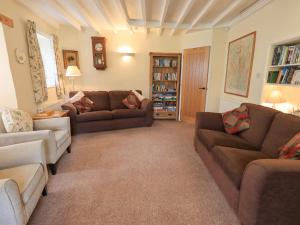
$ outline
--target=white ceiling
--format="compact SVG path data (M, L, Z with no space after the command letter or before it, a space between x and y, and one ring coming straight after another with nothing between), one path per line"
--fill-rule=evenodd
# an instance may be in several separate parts
M79 30L83 27L90 27L99 32L105 30L109 30L116 32L119 30L127 30L131 32L156 32L160 35L165 33L170 35L186 33L215 27L228 26L250 15L260 9L273 0L15 0L20 4L28 8L51 25L57 27L61 24L65 24L70 25Z

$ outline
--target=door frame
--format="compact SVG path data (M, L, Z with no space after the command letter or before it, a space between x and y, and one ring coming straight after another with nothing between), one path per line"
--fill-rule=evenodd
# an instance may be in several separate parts
M184 74L183 73L183 65L184 59L183 61L184 54L184 50L188 49L201 48L205 47L209 47L209 57L208 64L209 62L208 69L207 79L207 83L206 87L207 87L205 99L205 104L204 111L206 111L207 105L208 103L207 98L208 94L208 90L210 90L210 88L207 88L210 86L211 82L211 63L210 63L212 59L211 60L212 55L211 52L212 46L211 44L207 44L209 45L196 46L185 48L184 47L181 51L182 56L181 63L181 70L180 87L180 93L179 110L178 121L182 121L181 118L181 111L182 103L181 105L182 97L182 82Z

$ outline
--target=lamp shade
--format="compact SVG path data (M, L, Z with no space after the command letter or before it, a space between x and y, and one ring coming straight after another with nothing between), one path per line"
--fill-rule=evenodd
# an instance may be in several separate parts
M80 71L77 66L68 66L66 71L66 75L64 76L71 77L77 77L82 75Z
M286 102L286 101L281 92L277 90L273 90L270 94L266 99L266 100L267 103L271 103L275 104L282 103Z

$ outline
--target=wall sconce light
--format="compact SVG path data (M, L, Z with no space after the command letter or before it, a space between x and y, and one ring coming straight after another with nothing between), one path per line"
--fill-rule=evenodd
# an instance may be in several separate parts
M135 56L135 54L130 47L126 46L122 46L124 47L120 47L118 50L119 53L121 54L123 61L129 61L131 57Z
M124 56L131 56L131 57L135 56L135 53L131 52L121 52L121 55Z

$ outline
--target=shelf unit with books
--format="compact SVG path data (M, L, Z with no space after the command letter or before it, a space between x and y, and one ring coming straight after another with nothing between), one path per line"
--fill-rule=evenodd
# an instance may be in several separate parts
M300 86L300 40L296 41L287 42L272 46L271 51L270 65L268 67L268 72L267 77L266 84L270 85L287 86Z
M179 106L179 97L181 65L181 53L164 53L150 52L150 96L153 102L153 106L154 116L155 119L173 119L178 120Z

